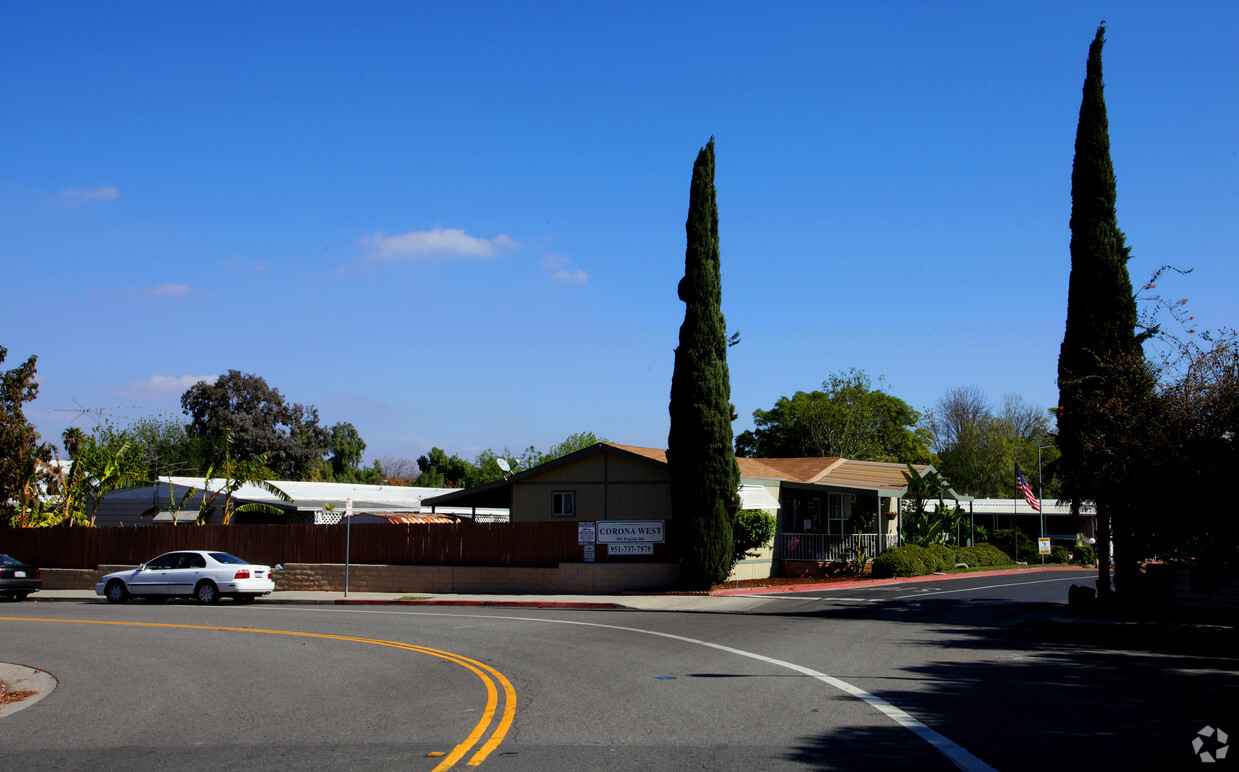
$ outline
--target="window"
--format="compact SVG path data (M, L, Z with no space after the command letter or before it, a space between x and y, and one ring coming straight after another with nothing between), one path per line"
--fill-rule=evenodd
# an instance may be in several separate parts
M842 535L849 532L850 528L851 508L853 495L849 494L830 493L828 500L829 533Z
M575 517L575 491L554 491L552 494L552 516Z
M168 570L174 568L179 562L181 553L167 553L152 560L145 565L148 570Z

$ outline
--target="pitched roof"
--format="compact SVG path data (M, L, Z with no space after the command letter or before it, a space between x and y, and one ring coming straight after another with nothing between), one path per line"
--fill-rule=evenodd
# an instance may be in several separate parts
M818 483L867 490L904 489L907 485L902 473L908 468L905 464L851 460L838 457L791 458L736 458L741 476L748 478L763 478L810 484ZM660 463L666 464L666 450L602 442L602 444ZM917 472L924 473L929 465L912 465Z
M810 462L809 469L814 470L821 465L812 462L831 461L838 459L752 459L737 457L737 461L742 477L800 481L800 469L795 467L795 462ZM601 444L663 464L667 463L666 449L662 449L606 443ZM782 466L775 466L770 462L788 462Z

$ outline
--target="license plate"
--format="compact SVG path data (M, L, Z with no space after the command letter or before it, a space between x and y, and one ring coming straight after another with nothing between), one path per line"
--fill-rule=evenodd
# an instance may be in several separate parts
M25 571L17 570L14 574L16 578L26 578L27 575Z

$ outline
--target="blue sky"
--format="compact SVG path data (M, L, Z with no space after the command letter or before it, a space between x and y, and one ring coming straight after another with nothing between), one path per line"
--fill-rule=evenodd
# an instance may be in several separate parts
M291 401L316 405L323 425L352 421L375 456L416 457L435 445L470 458L483 448L546 446L580 430L629 444L665 447L673 353L684 308L674 290L682 273L689 178L697 150L715 135L725 314L743 342L729 353L737 432L751 426L751 413L846 368L858 368L922 411L955 386L979 386L995 403L1008 393L1045 408L1057 403L1056 366L1067 296L1071 161L1087 48L1100 19L1108 20L1104 62L1120 224L1135 255L1129 266L1137 287L1165 262L1195 270L1157 288L1188 299L1202 329L1236 325L1239 230L1239 4L1143 2L743 3L5 3L0 5L0 244L6 303L0 334L9 367L37 353L41 396L27 411L46 439L57 439L71 419L88 430L94 422L63 409L140 406L117 414L179 413L179 394L195 379L234 369L261 375Z

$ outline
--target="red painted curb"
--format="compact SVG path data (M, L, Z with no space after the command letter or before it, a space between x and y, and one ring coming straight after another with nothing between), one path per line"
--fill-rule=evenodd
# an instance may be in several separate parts
M338 605L407 605L452 606L503 607L532 608L554 608L600 610L614 610L623 607L619 604L603 602L515 601L471 600L356 600L338 599L333 602Z
M809 585L772 585L766 587L711 591L711 596L759 595L846 590L903 583L915 583L974 577L998 576L1031 573L1072 571L1087 574L1095 573L1096 569L1085 569L1070 567L1049 567L1043 568L1009 569L958 574L936 574L914 577L850 581Z

